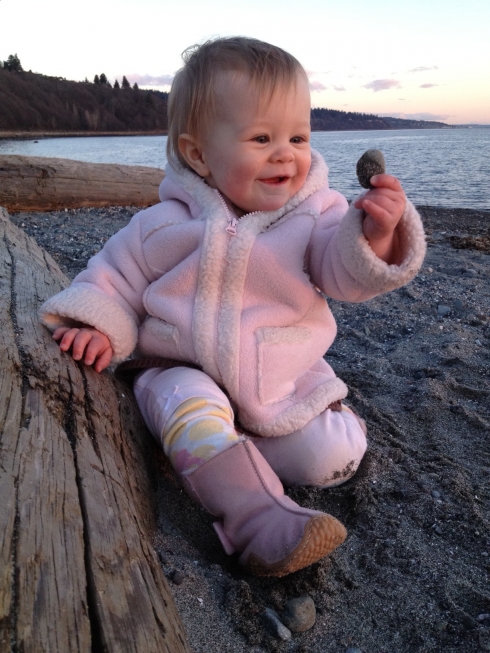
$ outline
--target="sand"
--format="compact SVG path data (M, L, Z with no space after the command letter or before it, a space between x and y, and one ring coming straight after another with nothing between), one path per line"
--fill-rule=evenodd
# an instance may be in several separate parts
M350 649L364 653L473 653L490 650L490 487L490 296L489 292L490 212L420 207L428 237L428 255L419 276L406 287L360 305L330 302L339 326L338 337L326 358L350 389L349 401L369 426L369 449L356 476L344 485L330 490L303 488L287 491L301 505L330 512L347 525L348 539L334 554L314 565L282 579L257 579L247 574L221 550L208 516L183 493L160 453L155 544L185 626L193 653L344 653ZM70 278L85 266L87 260L113 232L125 225L135 209L115 208L12 215L12 221L30 234L51 253ZM307 595L313 598L317 611L316 625L307 632L294 634L287 642L276 639L266 628L261 617L266 606L280 612L287 599Z

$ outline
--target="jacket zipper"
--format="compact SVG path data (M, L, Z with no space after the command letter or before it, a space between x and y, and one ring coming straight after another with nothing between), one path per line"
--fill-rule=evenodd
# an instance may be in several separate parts
M225 229L227 233L233 236L235 236L237 232L236 227L238 220L236 217L229 215L228 219L228 223L226 229Z
M225 209L227 217L227 225L225 230L229 235L234 236L237 234L237 227L238 221L245 217L248 217L260 213L260 211L256 211L245 214L239 218L236 216L232 215L223 197L219 191L215 189Z

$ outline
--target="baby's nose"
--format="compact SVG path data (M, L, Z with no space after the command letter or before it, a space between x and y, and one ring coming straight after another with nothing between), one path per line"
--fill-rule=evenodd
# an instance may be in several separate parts
M285 162L292 161L294 157L293 149L289 144L285 144L277 147L274 151L272 155L272 160L279 162Z

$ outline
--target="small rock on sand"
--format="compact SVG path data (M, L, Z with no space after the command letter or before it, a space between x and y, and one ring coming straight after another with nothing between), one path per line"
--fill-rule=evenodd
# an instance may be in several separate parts
M310 596L304 596L289 600L285 605L284 609L281 614L282 622L293 632L303 632L312 628L316 620L316 610L314 602Z

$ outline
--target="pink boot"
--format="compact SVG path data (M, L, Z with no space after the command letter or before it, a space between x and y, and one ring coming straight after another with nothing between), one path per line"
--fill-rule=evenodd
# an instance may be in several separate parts
M241 552L240 561L252 573L259 576L283 576L316 562L339 546L346 538L346 530L340 522L328 514L303 508L284 495L282 484L258 449L250 441L238 443L210 460L183 480L186 489L206 510L219 519L214 526L227 553Z

